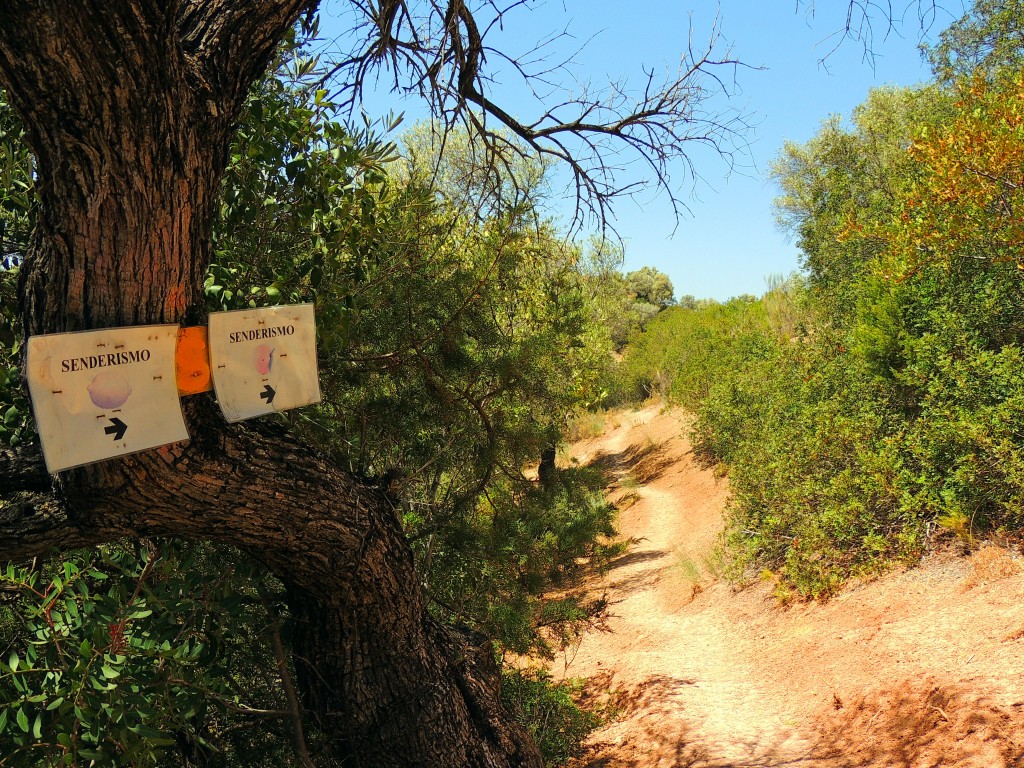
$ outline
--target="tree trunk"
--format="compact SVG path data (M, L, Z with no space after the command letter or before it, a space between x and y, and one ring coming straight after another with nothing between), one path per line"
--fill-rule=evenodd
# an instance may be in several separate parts
M293 617L296 676L306 708L334 743L336 756L358 766L540 766L537 749L497 700L497 674L488 653L430 619L396 512L382 493L353 478L285 433L263 423L248 427L226 425L208 395L184 404L191 441L62 473L49 485L36 462L2 456L0 491L16 501L0 513L0 560L30 557L125 536L182 536L235 544L269 567L286 585ZM201 282L210 257L213 214L235 121L249 85L267 67L277 42L309 0L265 0L257 6L233 0L162 2L155 0L10 0L0 7L0 80L22 118L38 164L39 222L23 273L22 309L27 334L153 323L202 321Z
M556 442L552 440L543 448L538 468L538 478L543 486L549 487L555 475L556 468L557 446Z

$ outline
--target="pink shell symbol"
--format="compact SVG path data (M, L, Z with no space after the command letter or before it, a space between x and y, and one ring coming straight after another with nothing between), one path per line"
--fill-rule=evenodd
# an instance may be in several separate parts
M254 365L257 372L262 375L268 375L272 369L274 348L267 345L260 345L255 349L254 356Z
M118 408L124 404L132 392L129 382L123 375L110 371L98 373L88 385L88 392L91 400L98 407L104 409Z

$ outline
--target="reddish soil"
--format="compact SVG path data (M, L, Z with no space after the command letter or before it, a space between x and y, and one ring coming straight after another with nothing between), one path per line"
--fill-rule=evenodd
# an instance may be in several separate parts
M694 460L681 414L653 406L612 416L603 435L574 445L573 457L581 463L602 462L617 480L608 491L620 505L620 532L633 543L592 586L610 600L605 630L588 633L557 665L556 674L587 678L590 702L609 706L610 723L592 735L585 754L573 768L757 768L788 766L803 768L931 767L1024 768L1024 568L1017 554L995 546L984 547L970 557L948 553L931 555L921 566L849 588L829 602L780 606L770 583L761 582L738 591L714 576L714 551L728 494L727 482Z

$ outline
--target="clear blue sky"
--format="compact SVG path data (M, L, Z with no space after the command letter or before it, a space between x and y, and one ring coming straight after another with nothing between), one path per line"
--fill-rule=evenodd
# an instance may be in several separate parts
M930 74L917 49L922 35L915 3L891 32L881 16L874 17L873 57L866 61L863 46L852 40L840 43L835 34L844 24L848 0L817 0L811 15L806 1L797 10L795 0L721 0L718 6L708 2L689 4L667 0L546 0L509 13L503 29L486 38L491 45L514 54L528 52L536 41L566 29L569 36L558 39L549 48L552 57L566 56L582 46L570 73L595 85L625 78L629 84L642 83L643 68L676 69L692 31L696 46L707 41L717 13L723 42L733 57L758 70L743 67L735 72L737 92L729 101L717 99L712 106L741 109L755 126L749 137L749 152L732 171L713 153L695 146L693 159L702 180L683 189L690 211L677 226L665 197L649 193L617 203L615 226L626 242L626 271L650 264L669 275L677 293L722 300L735 295L763 293L768 275L791 273L799 268L798 251L773 222L772 201L776 192L766 172L786 139L804 142L814 135L821 121L836 113L846 117L874 85L910 85L928 80ZM528 122L532 105L520 80L504 75L490 96ZM399 101L381 89L365 105L371 114L392 108L416 119L424 113L418 104ZM335 33L343 27L344 0L335 0L322 6L325 33ZM944 12L928 28L931 39L953 18ZM953 0L947 8L960 16L961 2ZM566 88L573 88L568 76L561 73Z

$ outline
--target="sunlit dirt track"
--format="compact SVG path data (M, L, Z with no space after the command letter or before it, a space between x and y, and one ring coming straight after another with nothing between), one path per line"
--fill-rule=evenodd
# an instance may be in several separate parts
M782 766L825 768L968 766L980 768L1024 768L1024 572L1016 556L999 547L986 547L968 557L948 551L929 556L922 567L891 574L870 583L852 586L828 603L780 607L767 580L738 591L714 576L714 551L728 495L728 482L697 462L686 439L683 415L655 405L610 416L603 435L574 445L572 456L581 463L601 462L617 479L608 492L621 506L620 535L634 541L590 587L610 600L605 631L592 631L558 663L557 674L589 678L588 696L617 713L609 724L594 734L576 768L756 768Z

